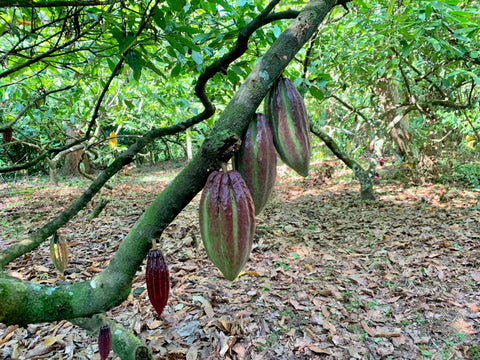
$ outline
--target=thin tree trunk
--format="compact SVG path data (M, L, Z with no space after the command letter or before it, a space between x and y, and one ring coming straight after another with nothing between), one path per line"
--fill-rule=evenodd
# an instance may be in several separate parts
M344 151L343 151L331 137L316 127L311 122L310 126L311 132L323 140L326 145L334 154L338 158L348 166L354 173L354 174L359 180L361 188L361 199L366 200L375 200L373 185L373 171L370 166L368 170L363 169L361 165L352 158Z

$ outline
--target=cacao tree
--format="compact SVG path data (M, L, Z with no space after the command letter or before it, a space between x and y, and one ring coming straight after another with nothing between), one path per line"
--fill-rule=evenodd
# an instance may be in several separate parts
M452 152L459 163L474 159L475 152L464 151L466 138L477 136L479 125L470 114L478 112L479 59L478 46L479 23L475 19L480 4L476 1L467 2L455 1L378 1L374 2L358 1L352 9L356 14L354 18L340 17L311 42L311 49L304 64L304 81L312 97L321 102L322 106L309 108L316 109L312 119L316 131L329 148L352 169L363 185L370 187L379 168L379 158L386 157L388 164L403 166L416 172L435 171L428 163L439 167L450 162L448 168L452 169ZM371 143L375 144L373 150L368 147Z
M334 0L312 0L299 10L273 10L280 1L274 0L267 4L258 1L246 7L235 7L221 1L222 11L216 1L195 1L190 4L170 2L164 4L157 1L129 2L129 7L122 1L102 1L66 3L61 1L48 2L13 1L0 4L12 6L5 11L11 20L3 30L15 50L3 55L10 65L0 76L13 86L17 75L27 83L42 78L43 70L58 76L68 74L72 82L79 82L76 97L79 101L89 90L81 85L99 75L103 78L94 89L93 108L85 107L65 109L65 116L83 119L84 135L71 142L49 144L48 132L35 134L35 141L43 147L37 156L4 169L3 172L23 169L90 139L95 129L109 113L107 105L112 85L124 70L130 81L138 81L147 69L162 78L163 74L157 67L156 56L171 56L178 63L169 69L173 77L191 69L200 73L194 87L194 92L204 109L183 120L165 124L162 117L127 149L119 154L82 195L63 213L30 236L29 240L15 244L0 253L0 264L2 268L16 258L37 247L85 206L109 179L155 139L179 133L211 117L215 111L211 98L216 99L205 84L222 71L238 89L218 117L193 158L163 192L158 195L122 242L106 269L88 281L51 287L20 280L0 271L0 323L22 325L66 319L90 331L110 328L113 350L123 359L151 357L144 346L126 330L99 315L124 301L130 292L133 277L146 257L154 240L203 187L210 173L229 160L237 149L251 119L272 85L316 30L324 18L338 3ZM268 49L249 50L249 38L262 27L283 19L290 19L290 26L282 25L284 31L277 34ZM234 12L240 24L230 24L221 39L236 38L230 50L222 54L224 43L212 41L209 48L198 45L216 36L219 29L216 17L227 17ZM207 16L190 25L193 29L187 36L175 25L185 20L200 8ZM243 55L247 58L261 55L255 65L228 71L232 62ZM45 117L43 113L33 112L28 119L18 115L4 126L20 127L21 123ZM102 357L108 356L110 339L104 330L100 335ZM215 52L219 57L204 69L201 52ZM159 54L150 52L158 37L170 44ZM28 32L38 35L30 47L23 44ZM212 30L205 39L202 26L211 21ZM66 98L48 99L44 102L56 106ZM75 67L84 63L93 66L84 72ZM12 94L20 98L28 94L21 89ZM60 63L50 61L53 56L64 56ZM255 15L249 23L245 21L245 14ZM115 39L115 47L105 39L111 36ZM91 59L88 54L92 52L99 57ZM189 36L196 33L195 41ZM161 96L154 100L162 103ZM126 107L131 106L125 98ZM31 48L41 52L30 52Z
M114 351L123 358L150 356L145 346L113 320L99 315L123 302L130 293L132 280L150 250L153 239L158 239L167 226L204 186L210 173L218 169L236 152L250 122L267 93L282 74L291 79L306 100L311 129L360 179L363 198L373 198L373 179L380 156L397 152L405 163L424 150L422 134L433 129L433 134L441 138L451 132L478 138L478 99L479 71L477 1L344 1L327 0L295 1L283 5L278 1L239 1L235 4L223 1L132 1L110 0L46 1L0 0L1 12L0 36L2 67L0 77L2 94L0 127L5 139L0 148L0 173L6 174L39 166L81 146L108 155L110 134L121 126L125 135L117 134L119 150L106 161L106 167L83 194L56 218L30 234L29 238L0 251L1 267L39 246L76 215L120 169L146 153L160 149L171 154L182 149L182 141L193 141L195 154L171 184L158 195L122 242L105 270L88 281L52 287L19 280L0 271L0 323L21 325L66 319L98 336L98 328L109 326ZM402 121L411 134L401 150L396 150L392 133ZM83 130L79 137L68 136L69 125ZM102 332L102 343L110 344L108 333ZM329 22L319 25L327 15ZM371 151L367 160L360 157ZM373 139L373 150L367 149Z

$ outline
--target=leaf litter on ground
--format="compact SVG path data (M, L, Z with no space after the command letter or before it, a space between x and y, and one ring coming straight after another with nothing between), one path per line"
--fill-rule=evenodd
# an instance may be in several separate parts
M480 359L480 217L478 191L427 184L416 186L384 181L376 186L378 200L371 202L360 201L358 182L324 177L315 171L305 180L283 168L270 203L258 217L253 251L244 270L234 282L226 281L209 261L201 243L197 219L198 197L171 223L162 235L160 245L169 266L172 288L170 300L162 316L158 317L148 301L143 268L138 271L130 296L119 306L109 311L108 315L133 332L150 347L158 359ZM89 221L88 216L98 202L97 198L58 232L69 242L70 264L64 278L56 273L48 255L48 242L8 265L6 271L15 277L50 285L87 280L104 269L115 250L156 194L166 186L177 170L164 166L132 170L129 176L118 177L114 192L104 188L100 195L111 200L100 216ZM88 185L51 187L47 183L23 182L0 184L2 195L0 249L19 241L65 208ZM24 327L0 325L0 359L99 359L97 341L65 320L51 324L37 324Z

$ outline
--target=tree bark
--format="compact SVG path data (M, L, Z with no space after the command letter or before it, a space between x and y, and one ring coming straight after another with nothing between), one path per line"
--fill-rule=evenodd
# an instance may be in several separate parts
M159 239L163 231L185 206L189 204L202 188L210 172L219 168L220 164L231 157L251 119L269 89L295 55L312 35L324 18L336 4L336 0L311 0L295 20L277 40L259 61L223 112L199 151L163 192L158 195L122 242L105 270L90 280L78 283L53 287L22 281L0 272L0 322L7 324L17 324L21 325L90 316L118 305L129 295L132 280L151 247L152 240Z
M65 154L65 162L60 174L64 176L75 176L80 175L79 170L78 172L78 167L83 158L83 151L80 149L74 151L70 151ZM79 138L78 130L72 127L68 127L67 131L67 135L72 139L66 143L72 142L78 138Z
M401 103L401 96L397 84L393 83L393 81L388 79L383 79L376 85L376 90L379 96L382 112L386 115L384 119L387 130L396 146L399 155L403 158L407 156L410 138L411 137L409 129L409 120L408 116L402 108L397 111L393 110Z

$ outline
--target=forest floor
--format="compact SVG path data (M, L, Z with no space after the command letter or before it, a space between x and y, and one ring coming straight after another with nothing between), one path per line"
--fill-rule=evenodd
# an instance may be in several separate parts
M119 306L109 311L108 315L139 336L153 351L157 359L480 359L480 193L471 189L433 184L418 186L379 179L376 185L377 201L363 202L358 198L359 185L339 170L329 179L324 179L321 166L312 166L311 177L304 179L281 167L272 200L258 217L253 251L243 273L233 282L226 281L208 259L201 242L197 217L199 196L181 213L162 235L160 245L169 265L171 280L171 296L164 313L158 318L146 295L144 267L137 272L131 296ZM48 243L9 264L7 272L19 278L52 285L89 279L104 268L122 240L150 202L171 180L182 164L133 169L118 175L114 182L114 191L102 189L101 197L111 200L99 217L88 221L88 216L98 202L98 197L58 232L68 241L71 262L64 278L56 272L50 259ZM84 181L70 181L54 188L43 179L31 178L0 184L0 250L27 237L29 233L57 215L89 185ZM96 340L65 320L57 323L32 325L22 328L0 324L0 359L100 359Z

